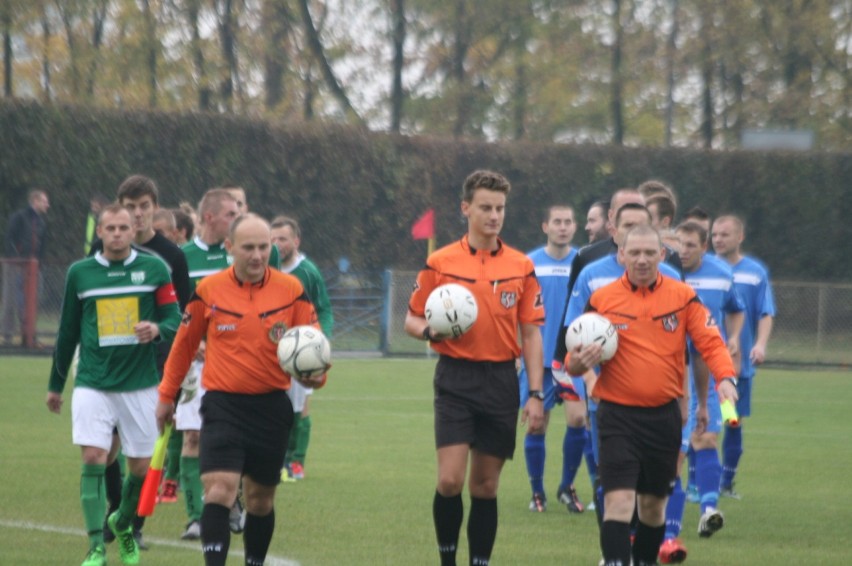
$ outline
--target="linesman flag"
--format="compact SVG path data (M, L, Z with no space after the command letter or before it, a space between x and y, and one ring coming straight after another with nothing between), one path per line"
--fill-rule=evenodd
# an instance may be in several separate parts
M427 254L431 254L434 250L435 246L435 213L433 208L428 208L411 227L411 234L414 240L428 239L428 249Z
M162 476L168 440L172 430L172 424L166 424L163 431L156 442L154 451L141 491L136 513L141 517L146 517L152 515L155 507L157 493Z

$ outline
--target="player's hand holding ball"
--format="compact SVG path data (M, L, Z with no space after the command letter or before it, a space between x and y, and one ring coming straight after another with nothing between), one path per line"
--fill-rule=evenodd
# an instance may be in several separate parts
M311 326L296 326L287 331L279 341L277 350L279 362L282 370L304 386L310 388L319 388L325 384L327 371L331 368L331 348L330 343L324 334L319 330Z
M599 314L590 312L577 317L568 327L565 338L566 346L570 354L570 359L566 360L566 367L571 375L579 375L600 364L609 360L615 355L618 345L618 334L615 328L608 319Z
M476 321L478 314L478 305L472 293L465 287L459 284L449 283L435 288L428 297L425 306L425 315L428 325L428 336L424 333L424 337L432 341L457 338L469 331Z

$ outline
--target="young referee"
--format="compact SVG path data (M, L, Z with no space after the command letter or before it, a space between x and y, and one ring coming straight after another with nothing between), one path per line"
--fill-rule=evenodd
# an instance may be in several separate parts
M431 254L424 269L418 274L405 322L405 329L410 335L430 341L433 349L440 354L434 377L435 403L435 428L438 468L437 486L433 504L433 515L441 564L454 566L458 540L464 512L461 494L470 461L468 481L471 501L467 530L470 564L488 565L497 531L497 488L504 461L514 455L519 395L515 361L521 353L517 338L520 333L530 390L521 418L533 433L543 428L542 355L541 326L544 320L541 292L531 260L521 252L509 247L498 237L504 221L506 201L511 186L506 178L494 172L479 170L469 175L463 185L461 210L468 223L468 232L463 238ZM467 333L456 339L436 334L430 329L424 315L425 302L434 288L447 283L458 283L468 288L476 298L479 311L477 321Z

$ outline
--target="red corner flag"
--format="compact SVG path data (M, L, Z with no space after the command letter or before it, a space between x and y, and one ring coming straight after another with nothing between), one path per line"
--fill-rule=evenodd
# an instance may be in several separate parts
M430 208L411 226L411 236L416 240L433 238L435 230L435 218L434 209Z

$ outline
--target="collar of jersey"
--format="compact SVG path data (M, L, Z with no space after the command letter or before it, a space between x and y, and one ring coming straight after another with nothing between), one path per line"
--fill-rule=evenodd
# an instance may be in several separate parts
M470 255L474 256L480 251L469 244L468 235L464 235L461 241L462 247L467 249ZM498 245L496 249L492 251L488 252L492 257L497 255L502 252L504 243L502 241L498 236L497 241Z
M200 248L205 251L209 251L211 247L214 247L222 249L224 247L222 242L215 244L207 244L201 240L200 236L195 236L194 241L196 245Z
M94 257L97 262L106 267L108 267L113 263L105 257L101 251L97 251ZM138 255L138 253L131 245L130 255L119 263L123 265L128 265L134 261Z
M270 268L267 266L265 270L263 278L259 281L254 283L245 282L239 279L236 274L234 266L229 267L230 278L240 287L263 287L268 281L270 277Z
M646 287L640 287L633 284L629 279L626 270L622 277L623 284L634 292L638 291L639 289L646 288L651 292L654 292L659 286L662 283L663 275L658 271L656 280Z

